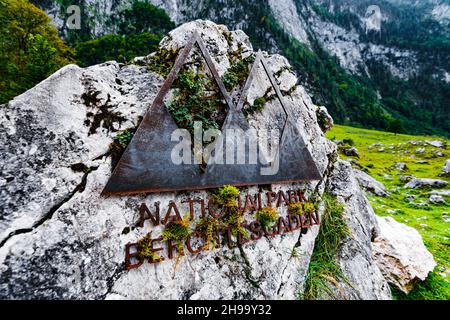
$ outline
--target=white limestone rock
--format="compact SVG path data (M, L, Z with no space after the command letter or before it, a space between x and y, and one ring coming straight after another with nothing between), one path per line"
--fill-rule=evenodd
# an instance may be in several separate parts
M0 109L0 136L3 142L0 147L0 162L2 166L2 178L7 181L0 191L2 202L3 221L0 225L0 243L13 233L31 228L48 214L56 209L56 205L66 200L82 184L83 172L74 172L70 167L75 164L82 163L97 166L95 159L107 153L111 141L110 131L133 127L155 94L160 82L158 78L146 72L144 68L129 67L125 70L120 68L118 64L112 62L85 69L72 65L66 66L31 90L19 96ZM107 114L114 115L117 119L112 128L103 128L107 125L99 120ZM84 99L95 98L96 105L85 106ZM141 81L143 86L139 89L131 87L135 81ZM123 79L123 85L117 85L116 80ZM100 127L95 128L97 119Z
M417 230L396 221L391 217L377 217L380 232L373 244L373 252L377 263L381 271L388 281L393 284L405 293L409 293L417 282L425 280L429 272L433 271L436 265L433 257L423 244L423 240Z
M430 203L439 204L444 204L446 203L445 200L442 195L435 194L431 194L433 195L430 195L429 201Z
M299 14L295 2L292 0L269 0L269 5L277 20L286 31L293 37L302 43L309 45L309 41L307 32L308 28L303 18Z
M354 173L357 180L361 187L365 189L367 191L375 195L384 197L388 197L389 195L386 188L383 184L372 177L368 174L360 170L356 169L354 169Z
M442 190L434 190L429 193L430 197L432 195L438 195L450 197L450 189L446 189Z
M445 143L443 141L437 140L428 140L425 142L432 146L438 148L443 148L445 147Z
M408 170L408 169L407 165L403 162L395 162L393 166L392 167L399 171L403 171Z
M436 188L440 188L444 187L448 185L448 182L444 180L435 179L423 178L416 178L408 182L405 186L405 188L415 189L418 188L429 187Z

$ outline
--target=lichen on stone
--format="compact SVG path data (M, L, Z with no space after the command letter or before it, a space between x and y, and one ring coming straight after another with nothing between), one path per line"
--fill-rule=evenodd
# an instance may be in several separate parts
M96 133L97 129L101 127L105 129L109 132L112 131L116 131L113 124L117 123L120 125L121 122L126 121L125 117L118 112L111 110L114 107L111 103L111 96L109 93L105 102L104 102L99 98L100 92L95 90L88 90L83 93L81 97L83 104L90 108L86 114L87 118L84 123L87 126L89 126L89 135Z

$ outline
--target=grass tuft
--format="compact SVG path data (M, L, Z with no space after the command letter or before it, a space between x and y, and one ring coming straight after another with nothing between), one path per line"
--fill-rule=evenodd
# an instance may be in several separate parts
M325 297L333 296L333 291L329 284L337 283L338 278L346 280L336 260L336 257L342 240L349 235L349 230L344 220L344 206L337 201L337 199L327 194L323 196L324 211L322 215L321 223L319 233L316 239L314 248L310 262L306 282L305 290L301 298L308 300L316 300Z

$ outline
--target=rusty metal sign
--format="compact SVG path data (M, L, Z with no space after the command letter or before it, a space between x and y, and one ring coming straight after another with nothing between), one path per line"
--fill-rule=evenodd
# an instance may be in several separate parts
M171 71L143 119L132 140L119 161L102 193L104 195L128 195L132 194L216 188L225 185L244 186L264 184L285 183L313 180L320 180L321 176L315 164L297 127L289 105L284 102L283 96L261 52L256 53L256 58L237 105L234 105L200 36L195 32L192 38L179 54ZM164 99L175 80L177 75L196 44L202 56L228 107L228 112L222 128L222 133L228 129L241 130L247 132L250 126L243 112L246 96L255 78L257 67L262 65L278 100L286 115L286 121L283 127L276 157L278 169L274 175L261 174L263 168L273 163L261 160L256 163L247 162L230 164L226 161L209 164L206 170L201 170L198 164L175 164L171 159L172 151L178 142L172 141L171 136L174 131L179 129L175 121L164 103ZM240 144L249 142L247 137L237 137L235 143ZM214 143L223 143L223 139L217 139Z

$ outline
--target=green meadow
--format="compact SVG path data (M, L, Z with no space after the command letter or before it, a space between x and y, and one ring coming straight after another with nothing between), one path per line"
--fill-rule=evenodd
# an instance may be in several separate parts
M344 146L353 146L357 148L360 157L347 157L340 152L341 158L348 160L353 159L353 166L368 173L377 180L385 185L389 193L389 197L381 197L367 194L377 215L384 216L391 216L398 221L414 228L420 233L426 246L433 255L438 265L425 281L417 285L413 291L407 296L393 288L394 297L398 299L450 299L450 194L442 195L446 203L436 204L429 201L431 190L439 190L443 193L450 189L450 185L440 189L430 188L408 189L404 187L407 182L405 177L410 176L418 178L429 178L445 180L450 182L450 176L440 176L441 172L446 160L450 158L450 141L439 137L405 135L336 125L327 135L328 139L343 141ZM444 147L434 147L426 141L440 141L444 142ZM407 166L402 170L393 165L400 162Z

